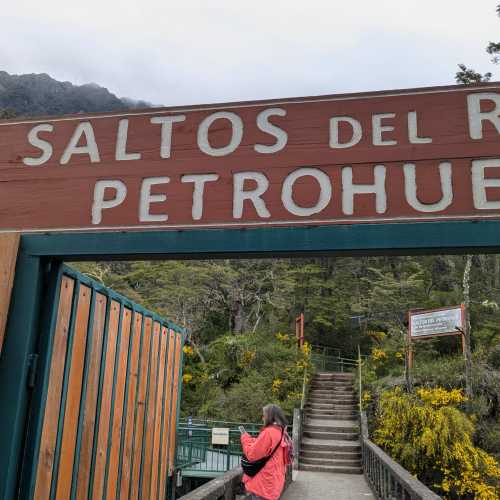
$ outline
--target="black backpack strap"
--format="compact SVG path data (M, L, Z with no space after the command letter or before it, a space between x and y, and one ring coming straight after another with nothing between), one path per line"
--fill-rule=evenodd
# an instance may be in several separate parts
M266 458L271 458L277 450L281 443L283 438L284 432L285 427L282 427L282 431L281 436L277 444L274 448L270 455Z

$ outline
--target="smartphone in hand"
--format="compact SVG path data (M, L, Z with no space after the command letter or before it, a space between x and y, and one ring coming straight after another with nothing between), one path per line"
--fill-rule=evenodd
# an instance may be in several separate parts
M246 430L245 429L241 424L238 428L241 434L242 434L246 433Z

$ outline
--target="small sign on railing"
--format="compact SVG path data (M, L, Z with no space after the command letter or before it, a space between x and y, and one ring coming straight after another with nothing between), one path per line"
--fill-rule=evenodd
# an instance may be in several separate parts
M229 443L229 428L218 428L214 427L213 429L212 427L212 444L224 445L228 445Z

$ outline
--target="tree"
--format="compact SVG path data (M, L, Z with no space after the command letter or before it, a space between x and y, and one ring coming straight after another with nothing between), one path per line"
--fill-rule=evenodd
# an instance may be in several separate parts
M457 83L462 84L471 84L484 82L488 82L492 76L492 72L487 72L483 74L477 72L473 69L468 67L464 64L458 64L460 71L457 72L455 76ZM500 61L500 42L491 42L491 40L486 48L486 52L492 56L491 60L494 64L498 64ZM500 16L500 3L496 9L497 15Z

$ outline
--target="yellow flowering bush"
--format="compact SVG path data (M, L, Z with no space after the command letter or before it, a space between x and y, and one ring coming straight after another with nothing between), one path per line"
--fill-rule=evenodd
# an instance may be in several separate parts
M274 380L273 379L272 388L272 389L274 393L278 393L284 381L279 378L278 378Z
M290 336L287 334L283 334L278 332L278 333L275 334L275 337L279 340L283 342L289 341L290 340Z
M245 350L242 357L242 363L243 367L249 367L252 363L256 356L256 350L250 350Z
M310 344L307 341L302 345L301 349L304 356L309 357L311 353L311 348Z
M440 387L434 388L421 388L417 390L417 395L423 402L428 403L435 407L446 406L453 404L459 404L468 400L461 389L453 389L450 391Z
M429 389L419 389L416 395L406 393L399 387L381 394L376 414L376 429L373 436L375 443L385 449L395 460L425 483L437 489L444 498L471 497L482 500L492 500L500 498L500 467L493 457L473 444L474 425L470 419L455 406L466 400L461 391L457 390L448 391L440 387Z
M189 373L185 373L183 376L183 382L187 384L188 383L192 381L193 377L193 375Z
M371 355L374 361L382 361L387 359L387 353L381 349L377 347L373 347Z
M183 347L183 351L186 356L192 356L194 352L194 351L192 347L188 345L186 345Z

